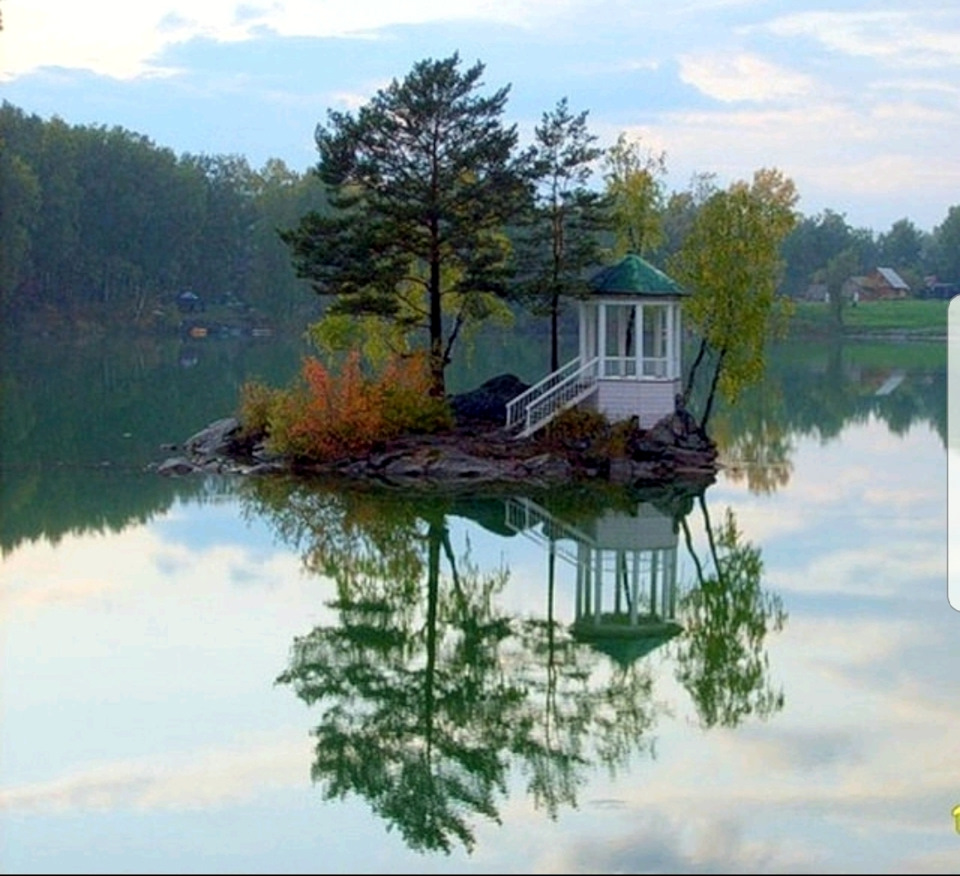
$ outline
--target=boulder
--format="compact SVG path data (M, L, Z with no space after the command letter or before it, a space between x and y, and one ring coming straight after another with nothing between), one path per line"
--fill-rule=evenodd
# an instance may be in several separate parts
M184 457L172 457L159 464L156 469L157 473L168 476L188 475L196 473L200 471L199 467Z
M234 444L240 433L241 425L238 419L234 417L227 417L215 421L189 438L184 444L185 450L193 456L207 460L220 456L231 454L234 449Z
M490 379L474 390L451 397L450 404L458 424L486 423L501 426L505 424L507 403L530 387L513 374L504 374Z

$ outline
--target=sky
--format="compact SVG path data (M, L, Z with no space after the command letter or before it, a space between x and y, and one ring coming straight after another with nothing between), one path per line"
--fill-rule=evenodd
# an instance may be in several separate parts
M510 85L505 121L517 125L522 143L529 143L535 124L565 96L574 112L587 110L590 129L606 147L623 131L652 153L665 152L668 190L686 189L695 173L715 174L719 185L750 178L759 168L776 167L796 182L802 213L811 217L829 209L844 215L851 226L881 233L904 217L926 232L934 229L960 199L960 4L946 0L880 0L841 2L738 0L458 0L142 0L130 4L110 0L0 0L0 97L26 112L75 124L126 127L177 153L243 154L255 168L276 157L301 173L315 164L314 130L330 109L354 111L394 78L402 79L417 61L459 54L465 68L480 60L485 66L482 93Z

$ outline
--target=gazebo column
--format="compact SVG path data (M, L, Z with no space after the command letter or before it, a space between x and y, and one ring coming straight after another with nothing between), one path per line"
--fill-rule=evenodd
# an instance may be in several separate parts
M638 303L634 308L635 358L635 375L636 379L640 379L642 375L643 339L643 305Z
M666 316L666 344L667 366L667 372L665 376L669 379L674 379L677 375L677 371L675 359L674 328L675 313L676 307L671 305L667 307Z
M596 335L597 339L597 354L600 358L598 371L601 379L606 377L606 305L601 302L596 309L597 327Z

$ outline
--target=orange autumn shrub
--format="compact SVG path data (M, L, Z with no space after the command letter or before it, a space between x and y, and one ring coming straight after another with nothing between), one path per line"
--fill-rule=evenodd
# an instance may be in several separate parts
M293 389L277 391L270 401L268 434L271 450L303 461L326 461L363 454L378 443L411 432L431 432L452 426L452 415L445 401L429 395L429 372L422 357L391 360L379 377L365 374L358 353L350 353L339 373L333 373L315 357L304 357L300 382Z

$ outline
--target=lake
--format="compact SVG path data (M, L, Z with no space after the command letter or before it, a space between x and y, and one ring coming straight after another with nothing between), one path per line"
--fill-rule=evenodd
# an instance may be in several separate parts
M249 376L280 383L295 373L302 346L278 339L61 343L7 339L2 370L0 869L10 872L958 872L960 835L952 810L960 801L960 617L948 605L946 578L946 344L785 344L773 350L765 383L715 415L713 426L726 467L706 490L567 489L459 494L361 489L278 478L163 478L144 469L174 443L233 410L237 389ZM544 343L506 337L482 347L450 376L454 392L508 369L531 382L546 360Z

